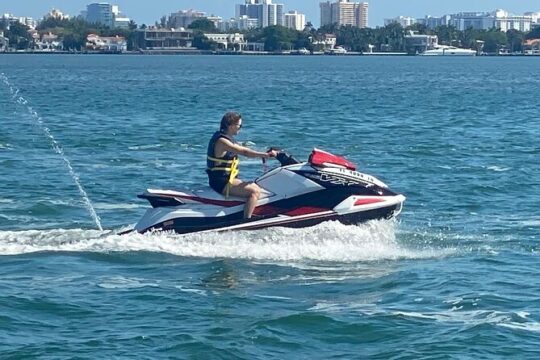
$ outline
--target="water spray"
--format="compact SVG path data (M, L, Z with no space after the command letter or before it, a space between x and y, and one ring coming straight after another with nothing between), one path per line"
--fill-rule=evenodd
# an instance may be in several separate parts
M8 78L4 73L0 73L0 79L10 92L12 101L17 104L25 107L32 120L39 128L47 138L52 148L63 160L84 201L86 207L99 230L103 231L100 221L100 219L95 210L86 192L81 183L79 176L73 168L69 160L65 154L61 146L51 133L50 129L44 124L43 120L35 110L30 106L25 98L19 95L19 90L11 84Z

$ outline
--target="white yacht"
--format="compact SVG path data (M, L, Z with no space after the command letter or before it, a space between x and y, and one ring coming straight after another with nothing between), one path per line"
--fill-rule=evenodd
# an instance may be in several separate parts
M335 46L334 48L328 51L328 54L333 55L342 55L347 53L347 50L341 46Z
M292 52L291 53L291 54L298 55L309 55L312 53L309 50L304 47L302 48L301 48Z
M418 55L427 56L474 56L478 53L475 50L469 49L458 48L453 46L441 45L436 45L434 49L428 50Z

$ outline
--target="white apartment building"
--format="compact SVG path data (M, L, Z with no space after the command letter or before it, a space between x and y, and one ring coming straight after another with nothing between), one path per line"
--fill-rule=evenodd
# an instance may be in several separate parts
M189 10L181 10L172 14L171 12L168 23L168 26L172 28L182 28L186 29L190 24L196 20L206 17L206 13L201 11L191 9Z
M531 30L533 21L533 16L528 15L518 16L511 14L506 11L498 9L494 13L495 16L494 27L500 29L504 32L512 29L517 30L524 32L528 32Z
M115 17L114 22L114 27L117 28L128 29L131 21L131 19L127 17Z
M428 28L432 30L439 26L446 26L450 24L451 16L449 15L445 15L441 17L436 17L429 15L428 15L423 18L419 19L417 19L417 23L425 25Z
M328 1L320 3L321 26L333 24L336 24L340 26L344 26L348 25L363 28L368 27L368 13L369 7L368 3L363 3L353 2L349 0L339 0L332 3Z
M53 8L52 8L50 12L47 13L44 17L44 19L52 18L57 19L61 19L61 20L70 18L70 16L57 9Z
M404 28L406 28L413 25L414 24L418 22L415 18L403 16L401 16L394 18L390 19L386 19L384 20L384 24L385 26L393 23L397 23L401 25Z
M87 22L92 23L100 24L114 28L116 27L127 28L130 21L128 17L123 16L120 10L118 5L112 5L109 3L102 2L100 3L94 3L87 5L87 9L83 13Z
M284 4L276 4L272 3L272 0L246 0L244 4L236 4L236 19L246 15L248 18L257 19L260 27L264 27L276 25L284 26Z
M259 23L258 19L254 18L249 18L246 14L238 18L232 18L226 21L219 22L217 27L222 31L227 31L235 29L242 31L247 31L247 30L259 27Z
M537 24L540 23L540 12L527 12L523 14L525 15L523 16L530 16L532 20L533 24Z
M37 27L38 23L38 22L31 17L20 17L19 19L19 23L20 23L27 26L31 29L35 29Z
M289 12L285 14L285 27L299 31L303 31L305 24L306 26L306 18L304 14L300 13L297 11L289 11Z
M494 20L496 21L494 26L504 32L512 29L517 30L523 32L527 32L531 31L533 22L531 16L510 16L503 18Z
M478 30L486 30L494 27L494 21L495 19L493 15L489 13L473 12L462 12L451 16L450 25L455 26L458 30L463 31L469 28L472 28Z
M207 16L206 19L212 22L216 28L219 28L219 24L223 22L223 21L222 17L213 15L209 16Z
M505 32L512 29L526 32L531 31L534 17L532 14L519 16L513 15L504 10L499 9L492 12L480 13L461 13L452 15L449 24L455 26L458 30L463 31L469 28L480 30L487 30L493 28L497 28Z
M37 25L37 21L30 17L17 17L12 14L6 13L5 12L0 19L8 25L8 26L15 23L19 23L27 26L31 29L35 29Z

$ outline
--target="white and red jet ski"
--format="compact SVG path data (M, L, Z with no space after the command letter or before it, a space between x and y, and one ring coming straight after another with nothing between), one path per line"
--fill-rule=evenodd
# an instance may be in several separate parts
M282 165L265 173L254 181L263 189L252 219L243 219L244 198L227 197L214 191L208 186L193 191L147 189L139 198L147 199L152 206L135 226L135 230L140 233L151 231L173 231L180 234L208 231L252 230L277 226L300 228L312 226L328 220L336 220L346 224L354 224L374 219L388 219L396 216L401 212L405 197L390 190L384 183L373 176L356 171L356 166L344 158L314 148L307 162L300 162L285 152L279 152L276 158Z

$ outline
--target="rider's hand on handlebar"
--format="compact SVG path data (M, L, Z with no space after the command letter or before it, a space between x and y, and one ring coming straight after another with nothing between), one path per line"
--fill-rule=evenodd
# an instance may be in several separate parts
M275 158L277 156L278 152L272 149L268 151L267 150L268 157L271 158Z

